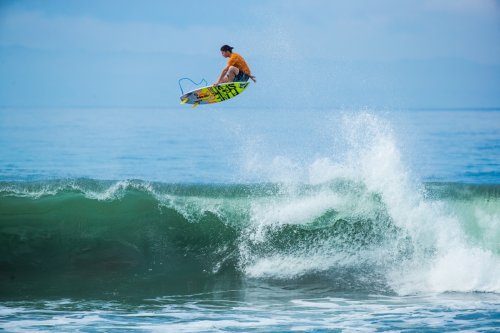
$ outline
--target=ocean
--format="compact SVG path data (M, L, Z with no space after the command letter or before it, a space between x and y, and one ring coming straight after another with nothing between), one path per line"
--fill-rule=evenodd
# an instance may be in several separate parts
M0 330L11 332L55 331L104 332L291 332L459 331L496 332L500 331L500 109L392 109L232 108L178 106L174 109L146 108L42 108L0 108Z

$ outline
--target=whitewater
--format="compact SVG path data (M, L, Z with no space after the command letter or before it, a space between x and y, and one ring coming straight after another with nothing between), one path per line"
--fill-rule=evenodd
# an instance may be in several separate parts
M84 139L68 149L67 143L75 132L54 136L55 147L41 143L32 160L37 131L62 128L56 109L53 124L40 126L28 111L3 127L1 138L5 152L0 160L1 317L0 326L8 331L53 330L67 331L84 325L90 328L187 331L423 330L432 331L461 330L496 331L500 317L500 197L498 136L500 113L496 111L409 111L405 114L369 111L292 111L286 124L276 125L277 130L258 132L258 126L276 124L274 117L264 112L211 113L196 121L191 115L172 125L173 118L156 110L146 110L149 121L136 123L138 116L133 114L116 132L90 132L97 110L82 116L84 125L73 129ZM106 139L140 135L129 131L135 125L150 133L138 143ZM82 166L64 169L85 157L90 146L98 152ZM194 122L192 135L183 134L176 128L188 121ZM24 138L16 126L16 120L34 130ZM460 128L451 134L445 125L452 117ZM222 139L207 149L204 137ZM157 121L162 118L171 131L164 134ZM116 111L109 111L105 117L115 119ZM15 133L24 139L13 142ZM313 114L314 120L302 121Z

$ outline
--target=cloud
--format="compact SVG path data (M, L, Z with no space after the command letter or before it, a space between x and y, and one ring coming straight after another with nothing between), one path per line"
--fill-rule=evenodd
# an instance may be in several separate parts
M100 52L166 53L176 55L198 55L202 57L217 57L218 46L226 43L233 44L241 51L260 57L287 58L291 61L320 58L342 60L391 60L415 58L453 57L488 63L500 63L500 22L498 2L490 0L427 0L419 2L395 1L369 2L362 1L336 2L319 0L294 2L286 1L260 2L244 5L240 10L248 13L235 21L204 24L193 21L187 25L180 20L147 20L147 17L114 20L95 15L66 15L25 9L6 12L0 21L0 46L14 45L32 48Z
M284 30L293 40L293 45L302 52L326 58L360 60L381 60L449 58L461 58L473 61L488 63L500 63L500 21L498 2L487 0L466 0L385 1L377 1L369 2L356 0L343 2L321 0L304 2L268 2L261 11L275 14L266 19L265 24L278 27L278 30Z
M500 4L498 0L427 0L423 2L423 8L424 8L430 11L444 12L453 14L474 15L499 18L500 14Z
M128 22L112 22L90 17L50 17L38 12L21 12L7 17L1 23L0 46L18 46L41 49L66 50L104 52L137 52L141 53L160 52L183 54L199 54L200 50L213 48L214 39L209 36L219 36L222 29L214 28L202 28L198 27L180 28L172 26L166 23Z

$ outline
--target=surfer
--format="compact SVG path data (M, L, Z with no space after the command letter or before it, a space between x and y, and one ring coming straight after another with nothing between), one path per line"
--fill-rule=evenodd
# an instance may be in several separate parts
M222 71L220 76L214 85L230 82L246 82L249 78L256 82L255 77L251 75L251 72L246 62L243 57L236 53L232 53L233 47L227 45L223 45L220 50L223 57L229 58L226 67Z

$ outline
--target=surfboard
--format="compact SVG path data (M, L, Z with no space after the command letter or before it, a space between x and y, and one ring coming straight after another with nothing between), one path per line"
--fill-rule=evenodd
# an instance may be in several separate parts
M232 98L238 95L244 91L248 86L250 82L231 82L214 86L214 85L204 87L188 92L180 97L181 101L181 104L193 104L193 108L201 104L209 104L222 102Z

